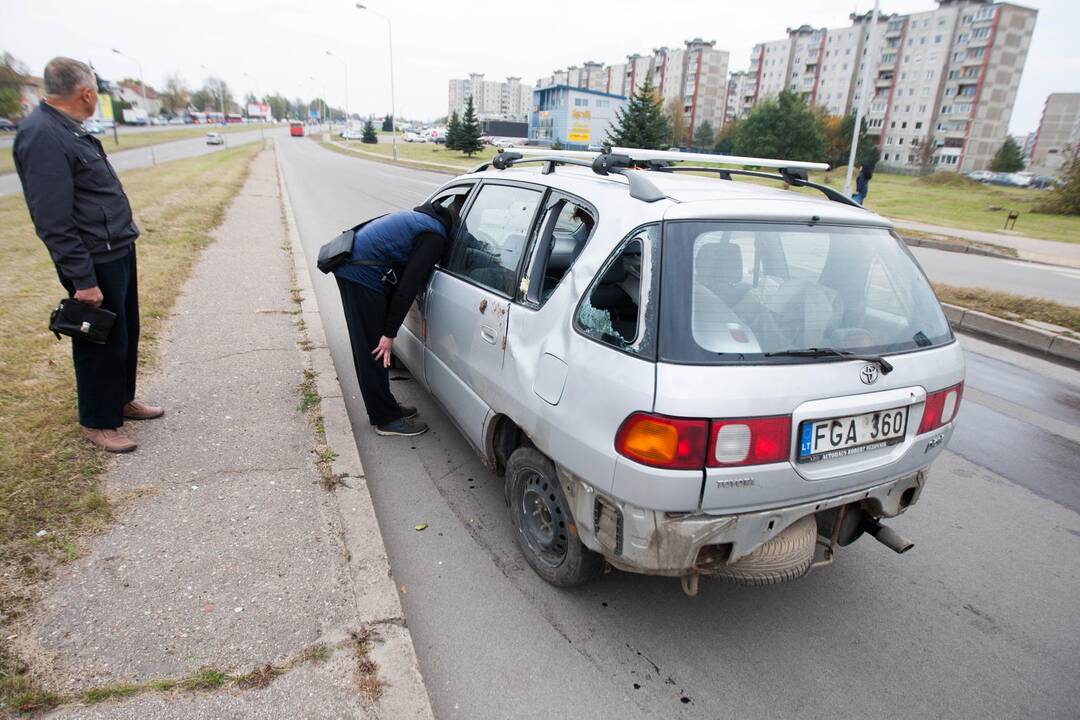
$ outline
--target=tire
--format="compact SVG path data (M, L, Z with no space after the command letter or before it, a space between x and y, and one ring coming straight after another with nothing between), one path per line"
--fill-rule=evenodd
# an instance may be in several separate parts
M506 479L511 518L515 528L518 544L527 562L539 576L552 585L566 588L580 586L599 576L604 569L603 557L585 547L578 536L569 505L561 489L553 463L535 448L520 447L511 454L506 466Z
M797 521L744 558L731 565L723 566L714 573L716 577L736 584L753 586L772 585L801 577L808 572L813 561L817 532L817 523L814 515L810 514Z

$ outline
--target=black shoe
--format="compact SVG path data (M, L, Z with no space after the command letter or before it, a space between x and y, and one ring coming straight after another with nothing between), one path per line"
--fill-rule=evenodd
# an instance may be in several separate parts
M411 418L403 418L374 427L376 434L383 436L404 436L409 437L421 435L428 430L428 426L424 423Z
M418 412L417 408L413 406L399 405L399 409L401 413L401 419L409 419L413 418L417 416Z

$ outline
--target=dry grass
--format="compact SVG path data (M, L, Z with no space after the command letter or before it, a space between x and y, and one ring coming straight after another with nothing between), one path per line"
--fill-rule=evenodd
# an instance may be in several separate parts
M1080 307L1067 305L1044 299L1027 297L975 288L961 288L939 283L933 283L934 289L940 301L1015 321L1032 320L1055 324L1066 328L1075 333L1080 333Z
M69 342L59 342L46 329L48 314L63 293L48 254L34 233L22 196L0 197L0 327L4 327L4 341L0 345L0 424L5 430L0 436L0 629L17 620L35 598L38 584L51 564L73 558L81 535L107 525L112 510L97 481L106 459L81 440L77 420ZM143 364L152 363L161 324L187 275L246 176L248 165L261 146L251 145L126 173L122 177L143 234L139 241L139 279L143 326ZM0 650L0 710L5 699L27 690L16 659Z

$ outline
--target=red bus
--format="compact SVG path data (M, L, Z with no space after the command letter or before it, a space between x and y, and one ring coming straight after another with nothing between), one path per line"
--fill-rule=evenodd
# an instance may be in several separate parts
M304 137L304 125L302 122L294 121L290 123L290 136L299 137Z

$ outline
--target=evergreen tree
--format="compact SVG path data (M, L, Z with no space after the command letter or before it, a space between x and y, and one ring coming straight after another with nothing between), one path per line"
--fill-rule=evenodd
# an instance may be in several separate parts
M393 132L393 118L391 114L387 114L382 121L381 130L385 132Z
M760 102L740 124L734 139L734 151L736 155L804 161L821 161L826 159L826 143L817 117L804 100L796 93L786 90L781 92L778 99Z
M725 123L717 134L716 138L716 142L713 148L714 152L728 155L732 154L734 147L734 138L739 126L739 120L732 120Z
M452 150L458 149L458 143L460 139L461 131L461 121L456 110L452 112L448 122L445 145L447 149Z
M456 149L470 156L483 149L483 144L480 139L482 134L481 127L476 115L473 99L471 94L467 99L458 140L456 144Z
M715 133L711 124L708 120L704 120L697 128L694 132L693 146L697 149L704 152L710 151L715 142Z
M989 164L989 170L995 172L1004 172L1008 173L1022 171L1025 165L1022 150L1012 137L1008 136Z
M552 150L562 150L566 148L559 138L556 138L552 144L551 147Z
M375 127L370 117L369 117L363 126L361 142L368 144L374 144L378 142L378 139Z
M661 100L652 83L651 73L630 99L626 106L617 110L615 122L609 127L607 142L610 146L628 147L646 149L664 149L669 145L670 129L662 107Z

